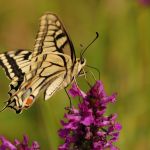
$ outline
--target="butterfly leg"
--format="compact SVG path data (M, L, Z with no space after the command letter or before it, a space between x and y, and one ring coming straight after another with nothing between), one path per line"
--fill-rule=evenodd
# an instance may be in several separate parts
M89 71L89 72L95 81L96 81L96 78L93 72L91 71ZM100 80L100 79L99 78L99 80Z
M66 88L64 88L67 95L69 99L70 104L70 108L72 108L72 102L70 97L68 93Z
M82 69L83 71L84 77L86 81L90 88L93 86L89 83L89 82L87 78L87 77L86 73L84 69Z
M76 78L73 79L75 83L76 84L78 89L80 89L78 84L76 80ZM78 98L79 103L81 103L81 97ZM84 74L86 72L83 72L83 76Z

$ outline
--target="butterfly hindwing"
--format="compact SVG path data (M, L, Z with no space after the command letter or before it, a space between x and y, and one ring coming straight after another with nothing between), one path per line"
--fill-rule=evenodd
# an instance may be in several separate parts
M61 86L64 80L66 75L66 71L64 66L62 62L62 58L59 56L55 54L48 55L50 56L46 58L45 59L45 60L36 71L35 75L30 78L31 79L26 80L26 75L27 77L29 73L30 75L30 72L25 74L24 80L21 85L18 91L15 91L15 94L11 97L9 101L10 105L8 106L12 106L12 103L14 99L16 100L16 104L15 106L13 102L13 105L15 109L15 110L19 110L23 108L29 108L34 102L38 95L41 91L45 91L45 99L46 99L52 96L54 92L58 90ZM51 60L52 57L52 61L47 61L50 60ZM20 107L20 108L18 107L19 105ZM31 65L32 67L32 62ZM17 104L17 108L16 106ZM61 64L63 65L60 65Z
M57 78L52 82L51 83L47 88L45 91L44 96L45 100L48 100L55 92L57 90L60 88L62 83L63 83L63 78L65 78L61 76Z

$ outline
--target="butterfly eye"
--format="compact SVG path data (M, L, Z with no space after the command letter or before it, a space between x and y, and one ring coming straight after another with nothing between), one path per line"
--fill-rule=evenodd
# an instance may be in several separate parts
M85 62L84 58L81 58L80 63L82 64L86 63Z

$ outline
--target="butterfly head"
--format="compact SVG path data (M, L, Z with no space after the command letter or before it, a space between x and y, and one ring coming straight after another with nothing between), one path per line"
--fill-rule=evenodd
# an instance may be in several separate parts
M84 58L79 58L81 59L77 59L78 65L77 69L78 67L78 74L80 72L85 65L86 63L86 59Z

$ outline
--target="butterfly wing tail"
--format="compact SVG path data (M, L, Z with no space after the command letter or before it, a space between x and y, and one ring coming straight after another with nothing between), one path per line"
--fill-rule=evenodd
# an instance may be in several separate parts
M43 90L45 91L45 100L46 100L52 96L55 92L57 90L60 88L63 82L63 77L61 76L58 78L55 77L50 79L51 78L47 78L43 77L43 78L37 76L32 79L33 80L27 83L20 89L8 100L6 105L3 110L8 107L12 108L17 111L16 112L16 113L20 113L23 109L28 109L35 101L35 100L40 92Z

